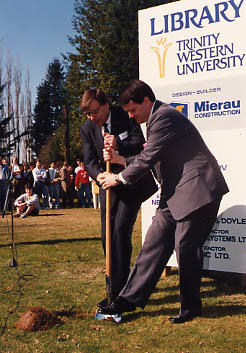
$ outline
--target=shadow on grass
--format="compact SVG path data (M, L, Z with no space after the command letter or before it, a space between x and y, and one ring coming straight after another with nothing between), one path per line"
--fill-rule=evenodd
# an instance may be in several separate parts
M48 213L50 214L40 214L36 217L46 217L53 216L51 217L56 216L63 216L66 214L52 214Z
M242 293L243 295L245 292L243 288L235 287L237 288L228 288L224 289L216 288L214 290L206 291L202 291L201 293L201 297L205 299L205 298L209 298L213 297L214 298L223 296L221 295L226 295L228 296ZM161 298L154 298L149 300L148 303L153 306L165 305L168 303L172 304L175 303L179 303L180 299L179 295L175 294L173 295L166 295L165 297ZM168 291L178 290L178 287L170 287L163 291L170 292Z
M54 213L46 213L44 214L39 214L35 216L28 216L31 217L36 217L34 218L39 217L44 217L53 216L51 217L58 216L63 216L66 214L62 213L57 214L59 213L52 214ZM5 213L6 216L11 215L11 213ZM2 213L0 213L0 218L4 218L2 216Z
M213 281L203 281L201 287L201 298L212 297L219 297L222 295L226 295L228 296L236 294L245 293L245 289L241 287L240 282L241 281L223 282L215 278ZM174 303L179 302L179 295L166 295L162 298L154 298L149 300L149 304L158 306L163 304L170 303ZM168 293L179 290L179 285L175 286L168 286L164 288L156 288L154 292L157 293ZM213 286L215 288L211 290L204 290L204 288Z
M246 313L246 306L238 305L216 306L212 305L214 306L209 306L203 307L203 312L202 317L197 318L197 320L202 320L202 318L217 319L221 317L230 316L244 314ZM121 323L134 321L141 317L153 317L168 316L170 317L175 316L179 313L177 309L160 309L158 310L150 311L144 310L127 314L125 314L122 318L122 319Z
M159 287L155 288L154 293L168 292L172 292L172 291L180 289L179 288L179 284L170 286L169 284L165 284L167 285L164 287ZM215 285L216 281L207 281L203 280L202 283L201 288L205 287L209 287L213 285ZM162 281L165 281L165 278L162 278ZM171 273L174 275L178 273L178 272L176 273Z
M88 238L82 238L64 239L57 239L38 241L19 242L15 242L16 245L51 245L61 243L72 243L76 242L93 241L101 241L101 238L99 237L92 237ZM10 244L0 244L0 248L3 247L10 246Z

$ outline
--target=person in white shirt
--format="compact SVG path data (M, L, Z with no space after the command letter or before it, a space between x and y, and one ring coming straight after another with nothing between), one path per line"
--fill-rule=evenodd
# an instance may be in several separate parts
M26 186L25 189L25 193L19 196L16 200L14 204L15 205L17 210L15 215L14 216L16 217L25 218L28 216L35 216L39 214L40 207L38 195L37 194L33 194L33 188L30 186Z
M76 160L77 166L74 171L75 171L75 174L77 174L79 170L83 169L81 167L81 161L78 157Z
M55 208L59 208L59 190L61 178L58 168L56 168L56 165L54 161L52 163L51 161L50 167L48 170L48 179L49 199L49 205L50 209ZM53 200L55 200L54 204L53 205Z
M46 184L47 174L45 169L41 167L41 161L37 159L36 166L32 171L34 180L34 192L37 193L38 197L43 199L43 203L42 204L43 208L48 209L48 195L47 188Z

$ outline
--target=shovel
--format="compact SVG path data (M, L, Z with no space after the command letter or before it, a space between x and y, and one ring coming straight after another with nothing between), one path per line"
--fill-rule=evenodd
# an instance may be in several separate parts
M108 305L110 305L112 301L112 278L111 257L111 229L110 214L111 198L111 194L110 189L109 187L106 191L106 290ZM118 323L121 321L122 316L118 314L113 315L103 314L100 311L100 309L98 309L96 314L95 319L100 320L110 320L115 322ZM106 171L110 173L110 161L106 161Z

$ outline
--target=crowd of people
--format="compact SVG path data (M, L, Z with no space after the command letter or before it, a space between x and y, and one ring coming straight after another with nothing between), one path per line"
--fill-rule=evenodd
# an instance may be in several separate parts
M17 200L23 199L29 193L30 188L32 195L38 195L39 207L37 208L46 209L71 208L75 207L88 208L99 208L98 199L98 190L92 189L92 181L84 167L84 163L79 158L75 161L77 165L75 169L70 162L53 161L48 165L39 160L29 163L19 163L17 157L8 163L8 158L0 158L0 211L4 210L8 187L11 190L11 198L14 202L18 215L20 210Z

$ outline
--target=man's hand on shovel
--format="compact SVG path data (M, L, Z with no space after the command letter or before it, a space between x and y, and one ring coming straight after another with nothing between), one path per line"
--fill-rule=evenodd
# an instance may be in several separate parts
M103 153L104 159L107 163L108 162L125 166L126 164L125 158L118 153L113 147L108 145L108 146L104 148ZM119 180L116 175L107 171L103 173L102 173L98 176L100 180L98 180L104 189L108 189L110 187L117 186L115 185L119 184Z

